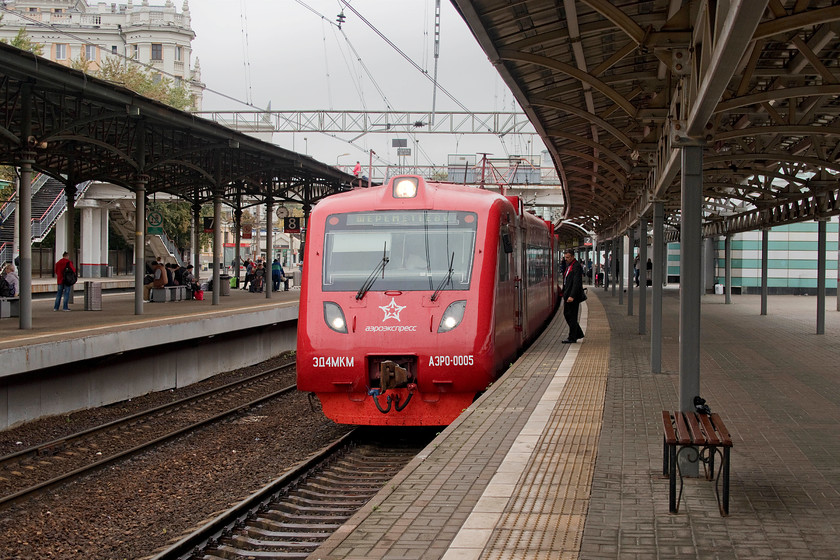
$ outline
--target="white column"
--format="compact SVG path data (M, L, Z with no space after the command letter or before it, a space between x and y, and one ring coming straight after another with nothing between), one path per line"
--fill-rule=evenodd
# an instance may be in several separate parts
M67 213L62 213L60 217L57 219L55 229L55 247L56 261L61 258L62 253L66 251L68 247L67 242Z
M101 276L106 276L109 262L109 209L106 207L100 207L100 248Z
M80 261L78 265L79 276L85 278L98 277L100 272L98 272L100 260L99 236L100 230L98 222L98 216L95 208L86 205L80 208L81 212L80 237Z

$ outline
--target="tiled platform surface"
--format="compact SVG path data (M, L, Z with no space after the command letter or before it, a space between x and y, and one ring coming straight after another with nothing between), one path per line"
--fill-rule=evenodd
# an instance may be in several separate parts
M566 330L561 315L508 375L436 439L396 480L310 557L314 559L425 559L704 558L840 558L840 313L834 312L835 299L829 299L825 335L815 335L815 297L772 296L768 316L760 317L758 296L736 296L731 305L723 305L723 296L703 296L701 347L701 394L726 421L734 436L730 517L720 517L711 482L688 479L679 515L668 514L668 482L661 477L660 411L676 406L678 386L678 292L667 291L663 302L663 373L649 373L649 335L638 335L638 316L629 316L615 298L598 289L588 301L584 343L569 347L559 343Z

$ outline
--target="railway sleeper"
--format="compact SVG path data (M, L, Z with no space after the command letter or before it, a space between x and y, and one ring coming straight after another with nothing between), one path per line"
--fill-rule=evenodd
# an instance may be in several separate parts
M383 476L391 476L396 469L395 466L390 465L379 469L371 469L369 465L365 466L360 465L356 466L337 465L331 468L332 472L344 474L352 476L357 476L361 471L372 476L378 475Z
M299 488L289 495L291 497L299 497L312 500L325 500L336 499L335 492L318 492L310 488ZM353 499L364 499L368 494L357 493L352 493L343 494L342 498Z
M272 531L252 526L244 530L245 534L251 537L259 537L267 539L317 539L324 540L333 534L333 531L314 531L310 532L300 531Z
M351 477L345 477L333 476L324 474L318 477L318 483L311 483L316 486L319 484L323 486L329 483L342 486L346 485L356 487L372 487L383 484L393 477L380 477L379 479L375 478L362 477L358 475Z
M293 513L279 512L265 512L262 517L274 520L278 522L294 522L305 523L311 521L316 521L326 523L338 523L349 517L346 512L345 514L332 516L330 515L298 515Z
M332 532L339 528L342 524L337 522L325 523L295 523L279 522L272 519L268 519L264 517L259 517L248 522L253 526L263 530L281 532L290 530L319 532L326 531Z
M290 503L306 507L309 506L349 506L358 507L364 504L368 499L367 497L347 497L341 496L325 497L322 499L317 499L300 496L289 496L285 499Z
M247 557L256 560L262 559L271 560L290 560L305 559L308 554L299 552L261 551L248 551ZM243 555L236 548L224 545L220 545L214 550L204 555L203 560L236 560L241 559Z
M295 514L305 514L308 512L321 512L326 515L338 515L355 512L359 506L354 504L350 504L344 505L334 504L330 506L318 506L310 507L284 503L273 506L275 510Z
M245 547L250 551L256 549L280 550L285 549L314 551L319 545L319 542L307 542L283 540L277 540L255 539L248 537L239 535L237 536L225 538L226 544L231 544L238 547Z

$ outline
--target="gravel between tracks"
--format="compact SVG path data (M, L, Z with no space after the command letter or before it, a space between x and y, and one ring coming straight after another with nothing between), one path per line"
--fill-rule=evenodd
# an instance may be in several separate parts
M201 522L213 517L276 478L293 465L349 430L326 419L319 409L313 412L306 394L296 393L292 396L254 410L246 416L204 430L57 488L28 501L0 509L0 558L29 559L125 559L144 558L189 532ZM36 421L0 432L0 453L5 454L187 396L207 387L227 383L281 359L238 370L186 388L152 394L114 405Z

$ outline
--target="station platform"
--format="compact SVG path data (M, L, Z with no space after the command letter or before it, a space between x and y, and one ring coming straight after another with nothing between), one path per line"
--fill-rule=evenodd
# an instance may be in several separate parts
M51 339L58 340L87 335L92 329L125 329L154 320L167 321L189 320L201 315L225 313L236 313L242 310L298 301L300 290L273 292L270 298L266 298L265 293L257 293L231 288L229 296L220 296L218 305L212 305L212 292L206 292L204 301L191 300L178 302L148 303L143 304L143 315L134 315L134 276L117 276L112 278L81 279L74 287L74 301L69 306L71 313L53 312L56 289L55 279L33 279L32 329L23 330L19 329L19 317L0 318L0 349L27 346L38 340ZM87 281L101 284L102 301L100 310L86 312L84 302L84 284Z
M701 342L701 395L724 420L733 435L730 516L721 517L711 481L687 478L678 515L668 513L668 479L663 477L661 411L678 407L678 291L666 291L663 303L663 373L650 373L648 335L638 335L638 316L627 316L627 307L602 290L590 288L581 323L587 336L579 344L561 345L567 328L561 314L507 374L446 429L382 491L311 556L315 560L401 559L454 560L617 558L838 558L840 541L840 314L830 309L826 315L826 335L815 335L815 297L775 296L769 300L769 316L760 316L760 296L738 296L727 306L723 296L703 296Z
M143 315L136 315L133 290L133 279L102 279L103 289L97 310L86 309L83 295L77 290L69 312L54 312L55 284L40 282L33 287L32 329L21 329L19 317L0 318L0 429L38 418L119 402L152 392L187 386L222 372L252 365L295 349L299 290L275 292L268 299L265 294L232 289L229 295L220 295L218 305L213 305L211 292L205 292L205 299L143 304ZM127 286L104 286L114 282L129 282Z

